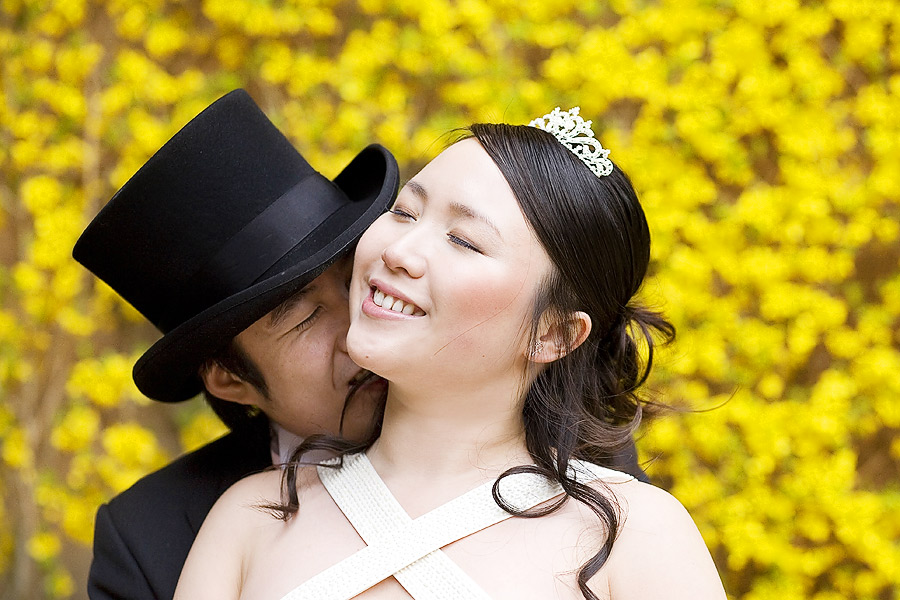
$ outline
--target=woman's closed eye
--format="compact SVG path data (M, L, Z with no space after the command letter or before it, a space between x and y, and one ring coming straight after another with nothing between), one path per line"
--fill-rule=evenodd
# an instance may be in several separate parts
M391 214L400 219L405 220L415 220L415 216L409 211L403 208L399 207L395 207L387 211Z
M447 233L448 237L451 242L461 247L475 252L479 254L483 254L483 252L476 246L470 242L465 239L451 233Z
M403 221L416 221L417 217L411 209L396 205L387 212L397 219ZM483 254L482 250L477 246L468 240L453 233L448 233L447 236L452 243L462 248L476 252L476 253Z

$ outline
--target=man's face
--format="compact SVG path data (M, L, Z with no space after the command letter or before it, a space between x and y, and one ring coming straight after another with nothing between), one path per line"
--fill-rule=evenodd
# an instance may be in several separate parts
M347 354L346 337L349 324L348 287L352 264L348 257L337 262L309 284L289 302L266 315L238 335L235 340L258 368L268 386L265 398L256 388L251 388L251 403L256 405L272 420L291 432L304 437L318 433L338 433L341 412L352 381L362 372ZM352 439L365 433L371 420L376 393L363 391L352 401L345 418L343 434Z

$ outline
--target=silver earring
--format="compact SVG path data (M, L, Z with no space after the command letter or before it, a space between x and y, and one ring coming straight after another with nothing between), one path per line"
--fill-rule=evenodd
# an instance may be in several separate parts
M543 342L540 340L536 340L532 346L529 352L530 357L535 357L543 351Z

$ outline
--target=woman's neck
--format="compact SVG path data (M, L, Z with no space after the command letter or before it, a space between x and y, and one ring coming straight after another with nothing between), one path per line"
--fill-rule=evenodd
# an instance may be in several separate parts
M410 482L417 480L433 485L437 482L469 487L494 478L510 467L532 462L525 447L525 435L517 391L511 388L516 386L484 385L449 391L421 385L406 388L391 382L381 436L367 454L384 479L398 479Z

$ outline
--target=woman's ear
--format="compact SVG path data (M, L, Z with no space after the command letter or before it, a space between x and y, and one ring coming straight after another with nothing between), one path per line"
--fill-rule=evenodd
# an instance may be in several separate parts
M592 323L589 315L582 311L576 311L571 313L564 319L545 325L545 319L541 318L541 323L536 340L528 350L526 358L535 363L550 363L559 359L578 347L586 340L591 331Z
M211 362L201 367L199 374L206 389L214 396L221 399L246 405L259 406L260 402L260 395L256 388L215 362Z

